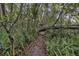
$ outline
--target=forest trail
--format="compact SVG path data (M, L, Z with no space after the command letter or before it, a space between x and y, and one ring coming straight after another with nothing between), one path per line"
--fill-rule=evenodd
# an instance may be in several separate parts
M38 36L34 41L29 44L25 50L26 50L28 56L44 56L48 55L45 44L44 40L42 35L38 35Z

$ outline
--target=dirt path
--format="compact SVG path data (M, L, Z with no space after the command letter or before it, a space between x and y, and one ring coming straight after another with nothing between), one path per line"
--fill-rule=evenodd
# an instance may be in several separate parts
M31 42L29 46L28 44L28 47L26 49L27 55L32 56L44 56L48 55L47 52L44 40L42 36L40 35L34 40L36 41Z

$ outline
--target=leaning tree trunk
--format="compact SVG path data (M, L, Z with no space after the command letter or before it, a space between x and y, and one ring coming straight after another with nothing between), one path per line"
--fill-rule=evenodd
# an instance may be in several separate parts
M25 50L26 50L27 55L32 56L44 56L48 55L45 44L43 37L40 33L37 38L32 42L31 42Z

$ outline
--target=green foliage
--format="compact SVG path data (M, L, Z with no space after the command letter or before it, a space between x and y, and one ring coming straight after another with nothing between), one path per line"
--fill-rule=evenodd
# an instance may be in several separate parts
M31 42L36 38L38 33L37 34L38 29L42 28L44 24L49 26L54 24L57 19L58 14L60 17L61 16L58 20L56 24L57 26L61 26L63 25L67 26L69 25L78 24L79 22L79 15L78 17L79 12L77 11L76 13L76 9L79 8L79 4L24 4L21 6L20 6L21 4L5 4L6 8L5 6L6 11L4 12L6 12L6 16L3 15L1 9L0 12L1 12L0 15L0 55L6 56L10 56L14 54L15 55L25 55L25 50L24 52L25 47L27 47L30 42ZM47 31L44 37L45 37L45 41L47 48L49 57L50 56L67 56L72 55L70 56L79 55L79 30L75 30L67 29L68 30L62 29L49 29L51 30L47 30ZM69 14L74 17L75 17L74 20L75 21L77 22L72 22L70 17L69 19L63 17L67 15L68 14ZM14 44L13 50L12 48L12 44L10 40L9 35L11 35L14 39L13 46ZM13 30L9 30L11 25L14 23L15 21L15 24L10 28ZM60 15L59 14L61 10L64 11ZM6 27L9 31L10 33L7 32L5 28ZM47 11L50 9L52 11ZM22 8L21 12L20 9L20 8ZM3 22L3 26L2 24L1 22ZM61 7L65 6L64 7L64 8ZM1 8L1 4L0 6ZM18 20L17 18L18 16Z
M76 35L76 36L72 33L74 35L70 35L70 38L69 36L65 36L68 34L65 35L65 33L61 35L63 36L65 37L58 36L58 34L60 35L60 34L61 33L57 33L55 34L54 35L54 36L50 36L48 33L45 37L46 39L46 43L49 55L53 56L51 55L56 56L63 56L61 55L66 56L71 56L78 55L79 53L79 43L78 45L79 41L78 39L79 39L78 35ZM49 33L50 33L50 32L49 31ZM49 36L48 37L48 35L49 35ZM56 35L57 36L55 36L55 35ZM48 39L49 39L49 40L48 41Z

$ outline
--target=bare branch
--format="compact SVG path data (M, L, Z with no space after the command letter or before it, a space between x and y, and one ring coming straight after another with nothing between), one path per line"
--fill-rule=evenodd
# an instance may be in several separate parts
M54 26L58 21L61 17L63 12L63 10L65 6L65 4L64 4L60 12L58 17L53 25Z
M20 10L15 20L12 24L10 28L8 29L11 30L11 28L15 25L19 18L22 12L23 2L20 6Z

